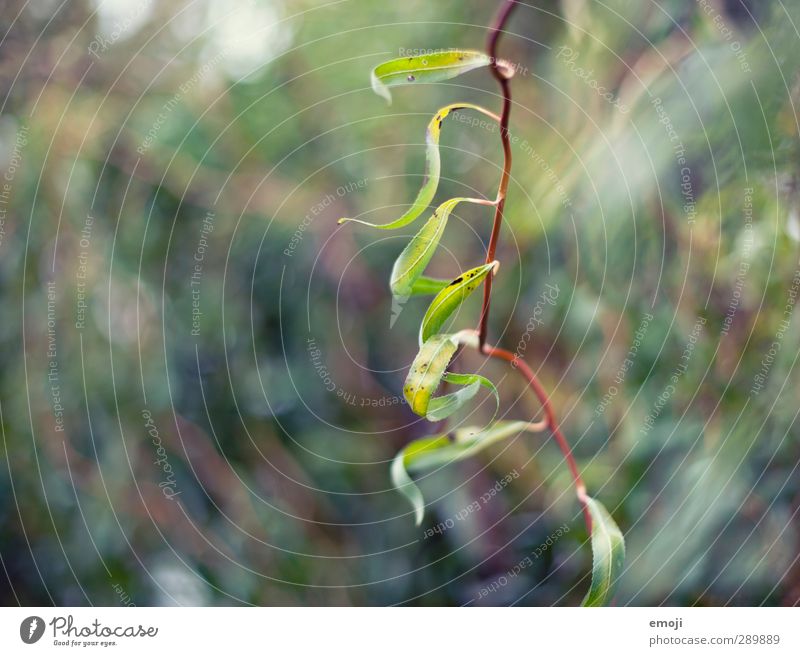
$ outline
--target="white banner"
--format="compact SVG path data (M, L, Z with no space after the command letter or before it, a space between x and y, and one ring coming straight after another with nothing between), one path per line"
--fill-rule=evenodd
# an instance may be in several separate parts
M84 653L101 651L116 654L166 653L187 653L186 649L199 649L203 653L280 653L403 656L440 649L448 654L553 653L577 654L600 647L602 654L640 655L644 653L739 654L775 655L800 653L800 610L788 608L612 608L606 609L542 608L136 608L4 608L0 614L0 642L4 654Z

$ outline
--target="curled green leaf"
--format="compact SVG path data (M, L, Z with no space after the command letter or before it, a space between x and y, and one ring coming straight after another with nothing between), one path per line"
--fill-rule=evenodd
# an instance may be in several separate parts
M438 279L425 276L421 276L415 280L411 292L411 296L420 295L427 295L436 294L447 287L451 281L446 279Z
M499 407L499 394L495 385L488 379L477 374L467 374L445 373L442 378L446 382L464 387L452 393L430 399L425 416L429 421L439 421L450 416L475 396L481 386L490 390L496 401L495 413Z
M436 295L425 314L422 321L419 338L420 345L439 330L446 320L480 284L492 270L496 273L499 262L494 260L493 262L479 266L464 272L452 281Z
M493 395L496 402L496 410L499 405L499 394L493 383L484 377L477 374L446 373L446 369L459 344L474 339L474 331L463 331L455 335L435 335L428 339L421 347L409 370L403 390L405 398L413 412L432 421L439 421L450 416L476 395L480 387L486 387ZM433 398L434 394L442 380L463 387L455 392Z
M411 477L409 472L418 472L447 464L468 458L491 445L530 429L532 424L521 421L497 422L485 430L475 427L470 427L457 430L454 435L454 439L450 440L446 434L421 438L410 443L397 454L391 465L391 476L394 487L412 504L415 515L415 523L419 526L424 516L425 501L421 491Z
M468 198L453 198L441 204L399 255L393 267L390 279L390 287L393 295L397 297L407 297L413 294L416 281L420 278L431 259L440 241L449 217L455 206L462 202L467 202L479 204L488 204L485 200Z
M625 545L622 533L604 506L597 500L587 496L586 501L592 520L592 531L591 540L593 559L591 583L590 589L582 602L582 606L593 607L606 605L612 600L625 559Z
M408 465L409 471L418 472L469 458L490 446L496 443L529 430L535 430L532 423L522 421L500 421L493 423L489 428L475 426L463 427L454 431L452 441L437 444L435 448L431 448L417 454Z
M473 50L446 50L439 52L417 56L396 58L382 63L373 69L371 77L372 90L391 103L390 86L437 82L450 79L475 69L488 66L492 60L486 53Z
M428 450L435 450L449 443L448 435L439 435L416 440L405 447L396 455L391 466L391 479L395 488L408 499L414 509L416 526L421 524L424 514L424 499L420 490L408 474L408 467L422 453Z
M384 230L392 230L401 228L413 222L429 207L435 195L441 175L441 158L439 148L440 136L444 119L452 112L463 109L471 109L482 113L499 122L499 117L482 107L468 103L456 103L441 108L436 113L427 126L425 137L426 147L426 157L424 182L411 206L401 217L387 224L377 224L351 218L339 218L339 224L346 222L353 222Z
M423 344L413 362L406 379L403 390L405 398L413 412L421 416L425 416L428 410L428 406L432 395L438 387L449 363L457 348L458 344L453 335L435 335Z

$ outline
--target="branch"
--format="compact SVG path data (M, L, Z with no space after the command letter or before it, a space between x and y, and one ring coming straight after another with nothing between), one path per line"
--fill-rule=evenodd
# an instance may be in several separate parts
M491 59L490 68L493 75L500 85L503 99L503 104L500 120L500 134L504 155L504 164L497 195L493 225L486 256L486 264L494 261L499 234L503 219L503 214L512 165L511 147L508 129L511 107L511 97L509 80L510 74L502 67L498 65L497 46L505 25L517 4L516 0L505 0L496 16L487 38L487 53ZM490 273L484 283L483 301L478 331L481 350L486 342L492 283L494 273Z
M586 487L581 477L567 440L561 431L548 395L533 371L527 364L512 353L504 349L484 344L482 351L485 355L507 361L525 378L530 388L534 391L544 411L546 425L553 435L564 456L573 479L577 497L581 504L588 533L591 535L592 522L587 503Z
M572 476L577 496L581 504L588 533L591 535L592 522L587 503L586 489L579 472L569 444L560 429L547 393L530 367L509 351L486 344L487 329L490 306L491 290L494 273L491 271L484 282L484 294L478 330L479 344L479 351L488 356L505 360L520 372L536 395L544 411L546 425L553 435L564 456ZM496 16L487 38L487 52L491 60L491 72L501 87L503 104L500 120L500 133L504 156L504 164L497 194L493 227L486 255L486 263L494 262L512 165L511 147L508 128L511 108L510 78L511 74L503 67L498 65L497 48L500 37L513 10L517 4L517 0L505 0Z

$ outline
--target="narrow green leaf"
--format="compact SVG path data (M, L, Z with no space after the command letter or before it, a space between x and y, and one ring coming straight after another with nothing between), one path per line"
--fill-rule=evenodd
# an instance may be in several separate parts
M487 54L472 50L450 50L425 55L399 58L383 62L373 69L371 77L372 87L375 93L391 102L391 94L388 87L392 86L436 82L450 79L472 70L489 65L491 60Z
M405 398L413 412L432 421L438 421L451 415L473 397L482 385L491 391L496 401L496 411L499 406L499 394L493 383L484 377L477 374L446 373L446 368L459 345L477 340L475 331L468 330L453 334L434 335L422 345L409 370L403 389ZM457 391L440 397L432 398L442 380L465 387Z
M449 285L451 281L446 279L438 279L425 276L420 276L414 283L411 291L411 295L429 295L438 293Z
M499 442L527 430L530 424L523 421L499 421L486 428L473 426L457 429L454 433L454 441L442 442L436 444L435 448L431 448L421 451L408 461L407 465L408 471L418 472L469 458L495 443Z
M411 366L403 388L404 395L412 411L421 416L426 416L431 396L438 387L448 365L458 346L457 341L453 339L453 335L436 335L428 340L420 349Z
M591 540L593 559L591 584L590 589L582 602L582 606L603 606L608 604L612 599L616 589L619 576L623 566L625 557L625 547L623 535L610 515L603 505L592 497L587 497L587 504L592 520L592 533Z
M391 466L391 477L394 487L411 503L415 513L415 525L420 525L424 516L424 499L420 490L408 474L409 463L419 454L429 450L434 450L449 442L447 435L440 435L416 440L405 447L395 456Z
M452 112L462 109L471 109L483 113L495 119L498 118L487 110L477 105L469 103L457 103L440 108L428 124L425 135L426 149L425 177L423 184L411 206L401 217L387 224L375 224L358 219L346 218L339 219L339 224L346 222L353 222L384 230L392 230L401 228L413 222L429 207L435 195L441 175L441 160L439 146L442 125L445 118Z
M435 210L433 214L406 246L397 259L394 264L390 279L390 287L393 295L400 297L407 297L411 295L416 281L420 278L431 259L438 245L447 223L449 217L455 206L461 202L484 203L480 199L462 198L453 198L443 203Z
M439 421L450 416L468 401L473 398L481 386L485 387L491 391L496 401L495 414L499 406L499 394L495 385L488 379L477 374L467 374L445 373L442 378L446 382L465 386L455 392L430 399L425 417L430 421Z
M420 345L439 330L445 321L481 283L492 270L496 272L499 262L493 262L479 266L462 273L437 294L431 303L423 318L419 338Z
M414 441L405 446L394 459L391 466L391 476L393 484L409 501L414 509L416 525L420 524L424 516L425 503L421 491L411 478L409 472L417 472L465 459L493 444L525 431L529 426L527 422L515 421L511 422L497 422L485 431L473 426L455 431L454 442L445 435L440 435L422 438Z

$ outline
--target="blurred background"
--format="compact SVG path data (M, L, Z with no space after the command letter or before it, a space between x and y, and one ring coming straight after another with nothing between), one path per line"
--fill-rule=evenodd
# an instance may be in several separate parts
M402 402L402 380L415 352L424 299L393 307L388 288L390 266L416 226L392 233L335 223L341 215L388 223L411 202L423 178L425 125L440 105L469 100L499 111L497 85L485 69L439 84L396 89L390 107L369 88L370 69L385 59L450 47L482 49L496 3L470 1L284 0L157 2L150 0L5 1L2 10L0 137L0 419L3 465L0 469L0 602L9 605L387 605L567 605L581 602L592 557L562 454L545 435L521 435L420 481L429 503L423 525L416 528L407 502L390 487L389 462L404 443L433 431ZM800 600L800 476L797 297L800 288L799 3L774 0L546 0L520 3L499 48L515 68L511 122L514 162L492 305L490 340L524 356L548 389L591 494L602 500L626 535L628 554L617 605L796 605ZM498 131L466 115L447 119L442 136L442 179L436 203L458 195L495 197L502 158ZM482 261L491 225L491 207L460 206L428 271L448 278ZM512 370L465 353L459 362L499 384L503 418L534 419L541 410ZM475 297L453 319L458 328L475 326L479 308ZM486 402L466 420L489 419Z

